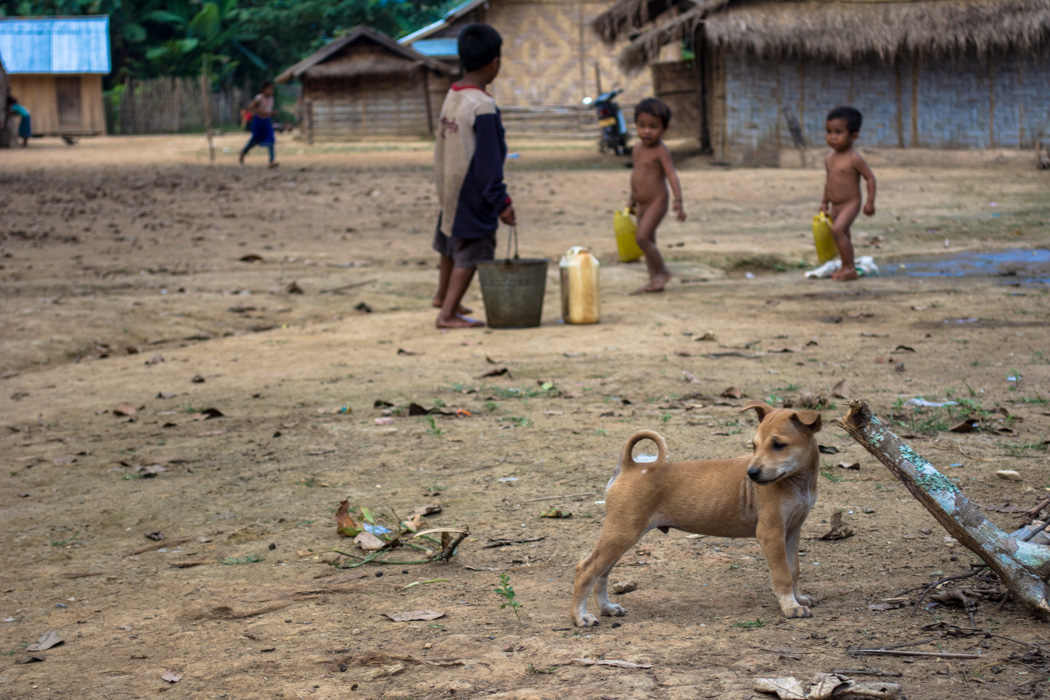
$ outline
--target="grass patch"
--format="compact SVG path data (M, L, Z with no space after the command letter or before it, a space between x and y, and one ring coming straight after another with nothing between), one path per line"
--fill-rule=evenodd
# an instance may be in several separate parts
M265 560L265 556L260 554L253 554L242 557L227 557L219 561L221 565L240 565L257 563Z
M734 626L748 630L759 629L765 626L769 621L761 617L754 620L747 620L734 623Z

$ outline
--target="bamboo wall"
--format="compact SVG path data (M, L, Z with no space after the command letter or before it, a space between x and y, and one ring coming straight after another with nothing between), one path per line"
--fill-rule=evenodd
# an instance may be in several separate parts
M428 38L453 37L468 23L478 21L492 25L503 36L502 71L489 89L502 109L519 108L530 111L533 123L542 118L544 108L550 108L551 125L566 124L565 110L579 108L584 97L597 95L595 64L599 69L602 90L625 88L618 102L629 111L639 100L653 95L653 85L648 71L644 70L632 75L624 72L618 65L619 54L627 43L607 47L590 28L590 22L609 7L605 0L491 0L486 9L481 8Z
M796 111L808 146L823 146L826 113L836 105L851 104L864 114L859 147L956 149L1033 148L1041 135L1050 131L1050 65L1041 57L1004 56L966 57L939 60L915 58L888 63L861 61L850 66L796 59L766 59L735 52L714 55L711 99L712 146L719 161L771 166L778 162L780 150L793 147L783 115L785 105Z
M451 82L448 78L429 73L424 81L422 68L416 72L403 76L339 78L314 79L306 77L303 82L303 98L310 101L311 116L308 137L318 141L333 141L374 137L432 137L445 94Z
M200 78L156 78L143 81L126 81L123 92L115 91L106 97L106 111L111 133L130 134L159 134L204 130L205 124ZM230 87L209 92L209 108L212 126L239 124L241 109L247 106L253 96L241 88Z
M11 91L31 113L34 136L51 136L62 135L73 136L106 134L106 126L101 75L9 75Z
M671 63L655 63L650 66L655 95L668 105L672 113L672 118L665 138L674 138L697 137L700 121L699 65L696 61Z

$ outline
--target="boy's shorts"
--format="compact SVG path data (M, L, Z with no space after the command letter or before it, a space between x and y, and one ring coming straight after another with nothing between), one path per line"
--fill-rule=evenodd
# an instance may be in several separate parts
M496 248L496 236L494 232L483 237L470 239L451 237L441 232L440 228L436 228L433 243L433 249L441 255L453 259L455 268L475 269L478 261L494 260Z

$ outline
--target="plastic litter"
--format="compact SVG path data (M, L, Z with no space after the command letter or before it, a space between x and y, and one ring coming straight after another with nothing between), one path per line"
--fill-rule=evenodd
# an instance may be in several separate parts
M958 405L956 401L933 402L922 398L913 398L908 400L908 404L920 407L941 407Z
M834 259L829 261L818 267L812 270L805 272L805 277L810 278L827 278L840 269L842 262L838 259ZM871 256L863 256L856 259L855 264L858 275L862 277L869 276L873 276L879 274L879 269Z

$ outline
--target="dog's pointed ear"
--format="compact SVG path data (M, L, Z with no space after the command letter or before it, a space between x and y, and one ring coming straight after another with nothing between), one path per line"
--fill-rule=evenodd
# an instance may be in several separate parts
M743 408L737 411L741 413L754 409L759 417L760 422L764 420L768 414L775 410L772 406L756 401L751 401Z
M796 411L793 416L796 420L812 433L820 432L822 425L822 417L819 412L810 410Z

